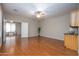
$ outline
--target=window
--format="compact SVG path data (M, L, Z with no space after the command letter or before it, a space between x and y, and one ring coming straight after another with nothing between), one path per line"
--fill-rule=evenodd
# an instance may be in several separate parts
M16 27L15 23L6 23L6 32L15 32L16 28Z
M12 23L10 27L11 27L10 33L11 32L15 32L15 23Z
M10 32L10 23L6 23L6 32Z

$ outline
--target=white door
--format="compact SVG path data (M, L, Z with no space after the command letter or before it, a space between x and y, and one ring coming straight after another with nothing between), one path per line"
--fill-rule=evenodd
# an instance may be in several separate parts
M24 22L22 22L21 25L21 37L23 38L24 37L28 37L28 23Z

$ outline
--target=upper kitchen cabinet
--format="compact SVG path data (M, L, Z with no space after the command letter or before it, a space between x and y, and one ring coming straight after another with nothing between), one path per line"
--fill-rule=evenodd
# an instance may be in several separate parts
M76 23L79 28L79 10L77 10L76 22Z
M70 25L72 27L78 27L79 25L79 10L74 10L76 11L72 11L71 14Z

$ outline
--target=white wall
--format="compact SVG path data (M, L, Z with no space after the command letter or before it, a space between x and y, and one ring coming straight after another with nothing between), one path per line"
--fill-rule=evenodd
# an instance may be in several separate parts
M0 6L0 47L2 43L2 13L1 4Z
M66 33L69 29L69 27L70 23L69 25L70 21L70 14L65 14L65 15L54 17L53 17L50 19L45 19L41 21L41 26L40 24L41 28L41 36L50 37L48 38L53 38L61 40L64 40L64 33Z
M8 14L3 14L6 16L4 18L7 20L13 20L17 22L27 22L29 24L28 27L28 37L31 37L39 35L38 34L37 30L38 26L38 21L34 19L30 19L25 17L12 15Z

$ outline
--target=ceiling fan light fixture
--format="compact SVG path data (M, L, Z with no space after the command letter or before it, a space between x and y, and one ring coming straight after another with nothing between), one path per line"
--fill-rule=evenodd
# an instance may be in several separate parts
M45 13L41 11L36 11L38 12L35 12L36 17L39 18L40 18L45 15Z
M42 17L38 14L35 16L38 18Z
M12 19L10 22L13 23Z

